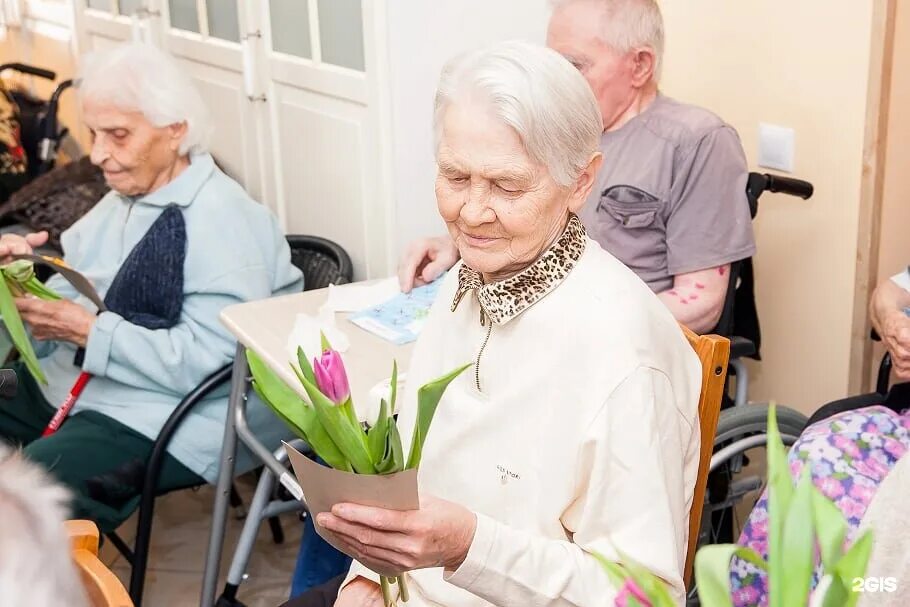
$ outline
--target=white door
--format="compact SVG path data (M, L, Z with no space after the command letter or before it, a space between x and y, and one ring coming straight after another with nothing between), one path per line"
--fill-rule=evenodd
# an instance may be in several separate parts
M80 52L87 52L95 50L102 50L118 43L128 41L131 35L130 18L120 12L120 4L127 10L131 4L130 0L76 0L76 9L75 13Z
M341 244L352 257L357 279L388 274L393 265L389 243L391 209L388 161L379 154L381 138L389 139L385 84L384 0L77 0L83 5L78 26L83 49L91 50L136 37L166 47L194 77L217 126L211 150L217 161L255 197L274 209L287 232L320 235Z
M261 157L262 144L261 139L264 117L260 101L251 97L244 84L243 46L251 32L256 30L255 23L251 24L236 0L162 0L163 22L167 24L165 45L195 79L201 94L216 126L212 141L211 150L222 169L245 186L248 191L255 199L266 202L263 195L267 188L266 182L272 178L264 168ZM247 0L240 5L256 4Z
M289 232L316 234L340 243L352 257L357 279L384 275L390 271L389 230L390 204L387 159L382 157L380 140L389 121L383 107L384 81L383 1L377 0L273 0L261 2L262 52L266 59L262 76L269 115L267 161L276 175L274 203Z

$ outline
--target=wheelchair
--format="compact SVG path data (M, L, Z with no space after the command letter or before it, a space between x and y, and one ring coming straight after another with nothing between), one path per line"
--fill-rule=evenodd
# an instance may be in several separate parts
M18 108L18 116L21 127L21 142L27 160L26 178L0 206L0 234L9 233L24 235L44 228L35 228L35 213L39 212L46 221L49 212L69 210L69 203L63 209L55 191L67 191L72 193L67 202L98 189L82 190L88 160L67 128L61 124L58 114L62 95L75 84L69 79L58 83L48 99L38 98L15 80L9 88L9 93ZM56 79L56 72L21 63L0 63L0 74L11 72L52 81ZM61 256L59 243L52 239L39 249L38 254ZM40 279L45 280L50 276L50 270L42 265L35 269ZM60 160L66 160L67 166L63 167ZM34 206L26 201L41 202Z
M48 100L38 98L22 88L14 87L10 90L10 94L19 107L22 143L28 162L27 174L29 181L53 169L56 164L58 152L62 151L71 160L82 156L79 147L69 135L69 130L60 124L58 115L60 99L63 93L75 84L71 78L58 84ZM7 71L11 71L52 81L56 80L56 72L21 63L0 63L0 75Z
M698 542L698 547L709 544L736 542L744 522L765 485L764 454L757 452L767 444L767 419L770 403L750 403L748 399L749 374L744 358L760 359L760 331L754 295L754 278L751 258L731 264L730 278L724 308L717 327L711 332L730 337L731 345L727 391L718 421ZM746 191L752 219L757 215L759 198L765 192L781 193L807 199L813 195L814 187L807 181L768 174L750 173L747 180ZM801 434L808 421L805 415L789 407L776 405L778 427L785 446L790 447ZM700 605L694 583L687 594L687 607Z

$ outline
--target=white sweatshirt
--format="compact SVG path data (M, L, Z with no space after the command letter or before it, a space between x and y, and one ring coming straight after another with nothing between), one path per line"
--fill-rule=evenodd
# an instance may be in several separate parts
M668 582L682 604L688 517L698 465L699 444L697 410L701 374L699 362L669 311L634 274L587 237L575 217L563 235L543 257L520 274L503 282L482 285L477 274L463 265L448 275L413 353L399 423L405 448L409 447L416 411L416 388L471 360L480 362L450 385L438 408L426 442L419 474L419 491L462 504L477 514L477 529L467 557L454 573L432 568L410 572L411 606L611 606L615 590L591 552L618 559L614 546ZM355 561L345 583L360 575L377 581L376 575Z

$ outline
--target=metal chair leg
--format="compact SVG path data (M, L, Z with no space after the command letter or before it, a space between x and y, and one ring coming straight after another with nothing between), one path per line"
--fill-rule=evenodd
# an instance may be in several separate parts
M105 533L105 536L127 561L132 566L134 562L134 554L132 550L120 536L115 532Z
M200 607L213 607L222 550L223 546L230 490L234 474L238 438L235 428L235 412L242 404L246 393L248 368L242 345L239 344L233 365L229 403L226 419L219 474L213 509L211 530L205 564L200 601Z
M243 520L247 514L243 501L237 489L236 483L232 483L230 493L230 505L234 510L236 520Z
M285 538L282 526L279 517L269 517L268 522L272 536L273 542L277 545L283 544Z
M236 546L222 593L214 607L237 607L242 605L236 601L237 590L245 578L246 569L253 550L260 526L263 520L278 520L278 514L301 509L305 506L300 502L295 500L287 502L273 499L278 482L275 472L269 464L263 468L253 497L250 503L249 512ZM272 461L276 463L282 473L288 458L284 447L276 450L271 456ZM302 442L296 439L290 443L299 449L306 448Z
M215 606L229 606L235 604L237 590L243 580L263 516L263 512L267 506L275 484L275 475L266 467L262 472L250 505L250 510L239 537L230 566L223 591Z

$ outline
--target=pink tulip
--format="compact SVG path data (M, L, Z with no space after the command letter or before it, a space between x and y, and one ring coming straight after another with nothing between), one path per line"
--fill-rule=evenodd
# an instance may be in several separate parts
M342 359L339 353L333 350L326 350L321 355L313 360L313 369L317 386L324 395L337 405L345 403L350 395L350 387Z
M641 589L637 585L630 576L624 583L616 597L614 603L614 607L627 607L629 599L634 597L637 602L643 607L652 607L651 602Z

